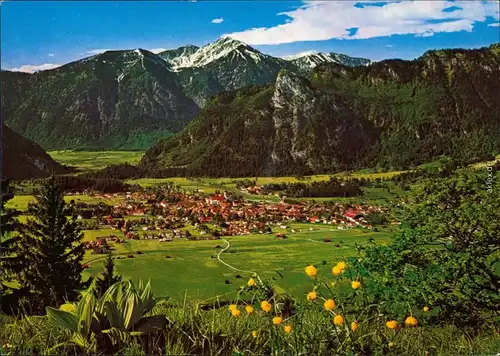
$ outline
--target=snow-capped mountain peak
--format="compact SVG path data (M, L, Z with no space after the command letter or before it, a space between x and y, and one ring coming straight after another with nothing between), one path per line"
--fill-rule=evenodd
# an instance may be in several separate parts
M282 59L287 60L292 60L307 56L313 55L319 53L316 51L305 51L307 52L302 52L294 55L290 55L281 57Z
M254 52L261 54L241 41L233 39L229 37L222 37L217 40L199 49L189 57L189 62L184 63L184 67L202 67L214 61L229 55L231 52L236 51L238 55L244 56L244 53Z
M308 70L312 69L320 64L325 63L336 63L348 66L368 65L372 62L370 60L362 58L351 57L346 55L332 52L327 53L312 51L303 52L296 55L281 57L285 60L289 61L297 67L302 70Z

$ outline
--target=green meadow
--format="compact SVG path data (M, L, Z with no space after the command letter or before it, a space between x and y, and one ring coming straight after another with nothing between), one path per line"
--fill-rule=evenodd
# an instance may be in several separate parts
M246 282L253 272L264 278L276 277L277 290L299 296L304 294L311 288L310 280L304 273L304 267L311 263L317 265L322 274L331 275L330 269L333 264L346 258L356 256L356 245L365 244L372 238L378 242L387 243L392 235L390 231L376 232L364 229L338 230L330 225L289 224L287 230L278 227L273 230L273 234L261 234L224 237L230 244L229 248L220 253L221 260L232 267L222 264L217 258L218 253L227 246L224 240L211 240L189 241L182 239L175 239L171 242L160 242L156 240L130 240L122 244L112 244L113 255L121 259L115 259L117 271L134 280L150 279L155 293L177 299L182 299L185 295L190 299L206 299L218 296L225 297L235 293L239 287ZM86 270L87 274L96 275L103 270L104 255L95 255L89 252L85 257L90 267ZM288 231L286 239L278 239L274 233ZM324 243L322 238L329 238L332 242ZM297 231L292 234L291 229ZM127 257L134 254L133 258Z
M48 151L47 153L55 160L65 165L71 166L84 171L88 171L101 169L111 165L128 163L131 164L137 164L140 160L144 152L140 151L84 151L60 150L58 151Z

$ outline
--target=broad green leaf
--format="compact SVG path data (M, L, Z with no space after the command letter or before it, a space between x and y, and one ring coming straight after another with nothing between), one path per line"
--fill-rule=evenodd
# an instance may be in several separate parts
M78 305L79 314L77 315L79 318L79 331L85 339L89 334L91 324L96 302L96 298L93 292L91 293L87 293L83 296Z
M104 313L103 313L107 318L108 319L111 326L112 327L118 328L120 329L124 329L124 323L123 319L122 314L118 309L116 303L112 301L106 301L104 305Z
M114 344L130 342L131 340L131 336L128 332L120 330L116 328L110 328L112 329L108 329L101 331L105 334L107 334L110 336L113 343Z
M130 328L141 319L142 313L142 304L139 297L135 291L128 293L127 301L124 310L124 320L125 328L128 329Z
M65 311L56 309L51 307L46 307L47 316L48 320L57 326L63 329L68 329L73 332L77 332L78 328L78 320L77 316L72 313Z

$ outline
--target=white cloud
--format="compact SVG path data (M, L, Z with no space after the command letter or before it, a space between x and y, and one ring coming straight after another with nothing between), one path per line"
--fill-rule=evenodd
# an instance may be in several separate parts
M488 16L499 20L498 1L462 1L434 0L432 1L389 1L383 6L369 6L373 1L363 2L364 7L355 7L356 2L346 1L305 1L303 6L295 10L277 14L286 17L282 24L267 28L254 28L239 32L231 33L226 35L252 45L273 45L303 41L314 41L334 39L364 39L402 34L410 34L422 36L430 36L440 32L472 31L475 22L485 22ZM349 28L358 28L355 34L350 36ZM442 11L453 6L458 8L453 11Z
M391 48L394 46L390 44L387 44L386 46L387 48Z
M499 27L500 26L500 22L496 22L498 23L492 23L487 26L491 27Z
M216 18L211 21L211 23L215 24L219 24L223 22L224 20L222 17L220 18Z
M155 48L153 49L149 49L149 51L155 54L162 52L168 49L164 48Z
M62 65L58 64L46 63L47 64L35 65L23 65L17 68L12 68L8 70L15 71L29 73L40 71L53 69L58 67Z
M48 53L49 58L50 57L54 57L55 56L54 53Z

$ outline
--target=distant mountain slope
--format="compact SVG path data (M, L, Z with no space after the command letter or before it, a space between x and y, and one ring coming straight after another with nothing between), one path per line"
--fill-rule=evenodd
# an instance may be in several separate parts
M0 73L2 107L1 112L2 118L16 131L38 143L46 149L102 148L113 149L146 149L158 140L183 129L211 97L222 91L238 89L250 85L261 85L273 83L279 71L284 68L297 73L309 73L307 68L298 69L292 62L264 54L241 42L230 38L221 38L201 48L190 45L162 52L157 55L145 50L110 51L71 63L55 69L32 74L15 73L6 71ZM339 58L345 58L335 54Z
M390 168L404 168L431 160L443 154L466 160L500 152L500 85L498 79L500 72L500 46L495 45L477 50L453 50L431 51L414 61L389 60L358 67L349 67L331 63L315 67L312 84L289 71L282 71L275 84L261 87L252 87L220 94L208 103L192 123L179 134L159 143L147 151L140 165L146 167L186 167L191 174L233 176L296 174L332 172L344 169L378 165Z
M190 56L194 54L199 48L199 47L192 45L186 45L176 49L166 50L162 52L158 53L158 56L165 60L171 68L175 69L176 68L185 66L190 63Z
M196 174L219 175L223 176L284 175L298 172L305 174L317 171L327 171L339 168L350 168L362 156L366 155L365 150L372 144L374 133L371 124L355 115L336 97L327 97L313 88L307 80L297 76L289 71L282 70L274 85L249 87L232 92L225 92L214 98L182 133L158 144L146 152L141 164L145 166L187 166L190 171Z
M182 59L182 65L175 68L186 93L192 99L202 108L213 95L222 91L239 89L251 85L260 85L272 83L282 68L294 69L288 62L262 53L242 42L228 38L222 38L199 49L187 59Z
M164 52L160 54L171 65L173 70L179 72L179 77L186 94L191 98L201 107L214 95L222 91L239 89L251 85L262 85L274 82L280 69L287 69L294 72L304 74L310 74L314 66L311 61L317 64L333 61L347 65L358 65L365 64L367 60L355 58L335 53L325 54L317 54L307 58L303 57L299 59L290 61L265 54L240 41L225 36L203 47L187 46Z
M56 162L39 146L31 141L24 138L10 129L10 128L3 124L1 129L2 133L2 177L17 180L48 177L52 174L63 174L71 172L71 169L62 166Z
M2 90L2 98L19 104L15 105L2 106L2 116L11 127L47 148L74 148L80 146L87 146L117 148L137 147L137 142L144 141L144 146L148 147L152 142L148 139L155 135L165 136L169 132L175 132L183 128L199 110L195 103L186 97L176 75L170 71L164 60L150 52L143 50L110 51L51 70L32 74L23 79L21 94L16 94L16 99L11 99L9 90ZM11 81L15 74L2 71L2 83Z
M373 122L382 132L378 147L376 162L387 167L402 167L412 164L417 165L441 154L467 160L500 152L500 80L500 46L496 44L489 47L475 50L447 50L429 51L415 61L390 60L374 63L370 66L349 68L333 64L322 65L317 68L314 76L316 85L328 92L342 97L355 113Z

